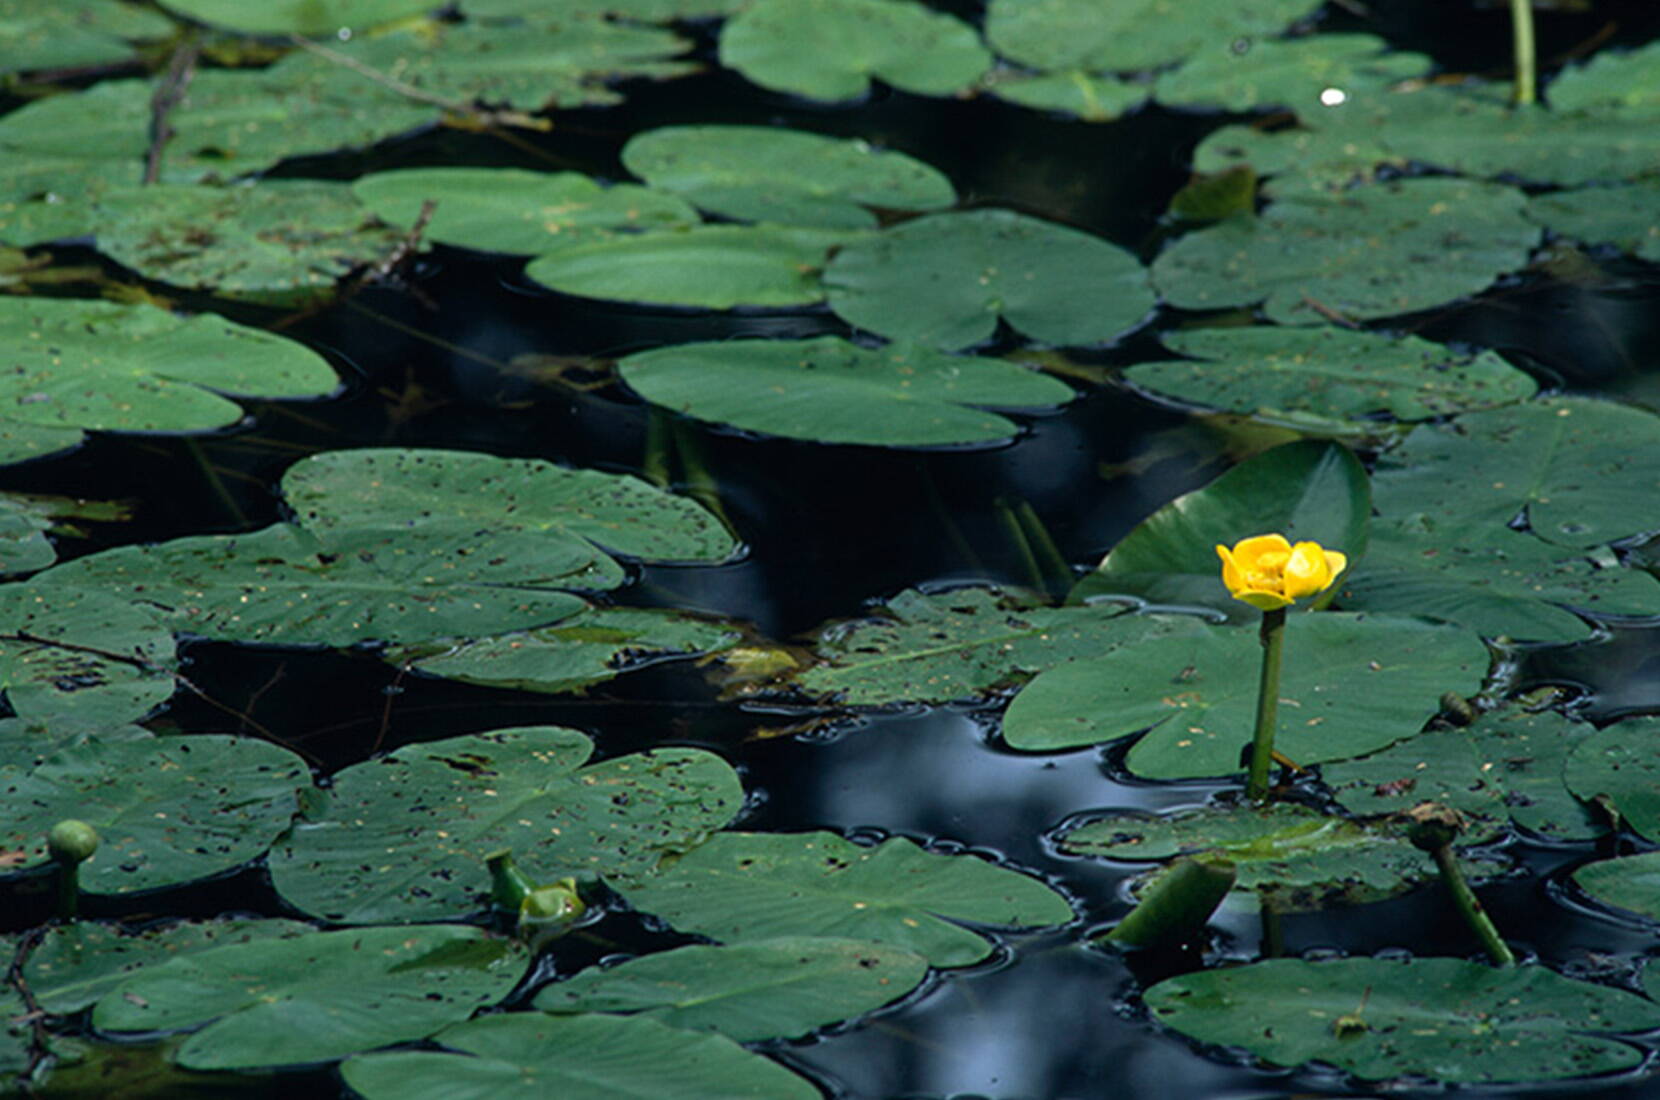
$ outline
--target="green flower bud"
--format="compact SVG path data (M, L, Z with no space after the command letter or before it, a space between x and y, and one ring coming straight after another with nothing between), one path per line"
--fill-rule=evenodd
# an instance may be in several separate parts
M99 837L93 827L84 821L71 819L57 823L50 831L48 839L48 851L53 861L66 865L76 865L92 857L99 844Z

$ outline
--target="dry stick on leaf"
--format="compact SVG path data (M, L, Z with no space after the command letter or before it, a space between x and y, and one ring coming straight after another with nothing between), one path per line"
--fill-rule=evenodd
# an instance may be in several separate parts
M171 56L167 70L151 99L150 143L147 151L143 183L147 185L158 183L164 147L176 135L170 123L170 114L183 100L194 73L200 47L193 40L178 47Z
M49 1035L44 1022L45 1013L41 1009L24 976L24 966L29 956L39 944L48 928L45 924L30 929L20 937L7 970L6 981L22 998L26 1011L20 1021L29 1023L30 1031L27 1063L14 1079L13 1083L23 1096L34 1096L33 1078L42 1063L50 1056Z

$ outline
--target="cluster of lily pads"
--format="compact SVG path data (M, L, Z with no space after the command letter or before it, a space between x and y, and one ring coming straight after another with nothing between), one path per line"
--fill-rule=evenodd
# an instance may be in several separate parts
M89 432L195 432L237 425L245 399L326 398L340 384L329 361L297 340L170 301L184 290L247 306L319 305L404 252L437 246L525 258L523 278L551 295L695 310L814 310L840 327L834 336L673 344L623 357L611 377L661 413L765 436L863 446L981 445L1018 439L1022 422L997 410L1057 408L1103 372L1077 360L1153 323L1163 348L1109 373L1126 398L1242 414L1308 437L1258 453L1137 525L1057 603L997 589L909 590L820 632L809 654L717 616L618 605L642 563L721 569L745 537L704 504L628 475L427 447L326 450L291 463L279 482L285 519L257 530L118 547L58 562L50 534L121 515L115 505L0 494L0 801L0 866L25 890L58 874L47 834L66 817L94 826L100 847L76 874L89 896L141 895L261 865L290 916L169 922L149 929L70 920L9 936L0 1070L38 1083L108 1049L84 1038L168 1034L171 1061L198 1074L338 1063L346 1085L367 1097L489 1092L532 1074L563 1096L815 1097L817 1085L750 1048L879 1010L994 951L980 930L1061 927L1078 918L1056 886L979 856L889 839L741 832L747 791L732 764L705 748L661 747L591 762L592 739L559 726L511 727L409 745L321 777L293 750L250 736L146 728L184 683L180 641L369 649L418 674L519 691L570 693L668 658L771 671L734 689L817 720L899 704L1001 704L999 738L1014 750L1049 753L1133 738L1122 767L1144 781L1232 778L1251 735L1258 639L1219 579L1214 546L1269 529L1342 550L1348 565L1322 609L1289 615L1277 746L1303 777L1265 809L1228 800L1163 816L1096 812L1054 826L1061 852L1147 868L1141 891L1183 855L1224 859L1238 869L1230 903L1275 914L1363 904L1431 885L1435 864L1408 840L1401 812L1428 800L1463 815L1459 858L1477 881L1507 874L1506 836L1585 844L1618 828L1660 844L1652 719L1594 727L1517 697L1515 647L1585 641L1607 622L1660 616L1660 583L1639 553L1660 484L1660 418L1640 408L1555 394L1490 350L1439 346L1388 322L1480 292L1551 242L1580 241L1658 260L1651 132L1660 121L1660 46L1598 56L1554 76L1541 106L1508 107L1497 85L1432 81L1431 62L1365 35L1321 33L1314 0L1193 1L1179 20L1154 1L990 0L981 27L908 0L597 0L592 5L466 0L434 19L429 0L360 0L269 8L224 0L1 2L0 71L45 94L0 117L0 285L33 291L51 242L78 238L133 275L120 302L25 294L0 296L0 464L74 449ZM1171 240L1151 257L1022 211L966 206L944 172L898 150L788 128L688 125L639 132L619 150L628 181L574 172L437 166L310 180L293 163L435 126L542 131L560 110L621 102L623 79L670 80L694 71L694 27L718 28L718 62L771 92L831 101L863 96L872 80L921 96L982 95L1102 122L1144 104L1278 114L1216 129L1194 152L1195 184L1172 201ZM1645 1056L1617 1034L1660 1028L1654 967L1636 990L1454 958L1269 960L1180 974L1143 990L1145 1010L1176 1032L1288 1066L1323 1061L1367 1080L1532 1081L1626 1070ZM637 912L695 942L553 979L491 909L488 861L506 849L534 882L574 879L597 910ZM1596 903L1660 922L1654 851L1587 862L1573 880Z

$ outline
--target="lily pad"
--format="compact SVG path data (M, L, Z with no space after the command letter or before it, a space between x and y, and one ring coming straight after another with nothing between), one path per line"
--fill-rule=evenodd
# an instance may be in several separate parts
M277 938L292 938L315 931L309 924L283 919L222 919L206 921L179 921L157 928L129 931L113 925L84 921L52 926L29 956L23 975L42 1010L53 1015L67 1015L89 1007L138 971L216 947Z
M1325 316L1312 303L1356 321L1379 318L1437 306L1482 291L1501 274L1523 268L1540 232L1523 214L1526 196L1514 188L1465 180L1425 178L1378 183L1337 194L1306 192L1283 197L1258 215L1242 214L1185 236L1163 251L1152 266L1152 281L1170 304L1186 309L1213 309L1260 304L1268 319L1285 324L1323 323Z
M1563 112L1599 108L1660 108L1660 47L1652 42L1646 47L1625 51L1600 51L1585 63L1566 68L1549 85L1547 95L1552 107Z
M399 1051L356 1056L340 1067L345 1082L366 1100L451 1100L459 1096L487 1096L501 1100L533 1100L553 1094L564 1100L612 1100L624 1096L652 1097L656 1100L819 1100L821 1090L803 1078L721 1036L682 1030L647 1019L593 1014L564 1017L507 1012L451 1027L437 1036L438 1043L458 1053Z
M1131 771L1146 778L1173 779L1231 775L1241 770L1240 751L1252 740L1261 650L1256 631L1236 627L1212 628L1194 624L1185 632L1125 648L1104 657L1074 661L1042 674L1017 695L1004 717L1003 736L1013 748L1046 751L1095 744L1150 728L1126 758ZM1418 733L1446 689L1473 695L1486 675L1490 656L1479 638L1467 631L1407 617L1323 613L1288 617L1276 750L1302 765L1361 756Z
M174 23L157 13L115 0L62 0L48 5L29 0L0 0L0 74L110 65L136 59L134 43L165 38L174 32Z
M1108 75L1091 73L1078 69L1036 74L999 68L988 75L983 82L984 90L995 96L1036 110L1051 111L1073 115L1090 122L1110 121L1148 98L1150 90L1146 84L1123 81Z
M1538 965L1497 968L1456 959L1421 958L1406 960L1342 959L1318 962L1279 958L1235 968L1203 971L1167 979L1146 991L1145 1000L1155 1019L1202 1043L1241 1047L1268 1061L1291 1067L1318 1060L1369 1081L1411 1074L1449 1083L1486 1083L1552 1080L1612 1072L1640 1064L1644 1055L1635 1047L1591 1032L1645 1031L1660 1025L1660 1006L1626 991L1567 979Z
M593 745L583 734L557 727L523 727L406 746L384 757L347 768L334 777L326 809L301 821L268 858L274 885L291 905L337 923L440 920L465 916L480 909L490 880L484 869L487 854L507 847L532 881L547 882L568 874L600 875L621 887L652 876L664 859L694 846L737 814L744 799L738 776L721 758L703 750L671 748L630 755L583 767Z
M1461 838L1462 843L1477 843L1495 836L1512 824L1554 842L1589 840L1607 831L1594 813L1574 797L1563 781L1563 769L1571 751L1594 733L1591 727L1551 712L1532 714L1509 710L1481 715L1471 726L1432 730L1363 758L1323 766L1322 779L1345 809L1357 814L1372 815L1403 811L1426 799L1448 806L1462 814L1469 824Z
M849 323L893 339L910 340L952 350L989 340L1000 317L1028 337L1057 344L1088 344L1110 341L1140 324L1155 303L1144 269L1130 253L1082 232L1005 210L990 209L928 215L845 245L823 273L832 309Z
M1646 852L1584 864L1573 872L1573 881L1594 898L1607 905L1634 913L1651 920L1660 920L1660 852Z
M873 941L920 954L936 967L969 965L989 955L991 946L983 937L952 922L1023 927L1062 924L1072 919L1072 909L1063 897L1038 880L972 856L931 853L900 837L871 848L862 847L831 833L772 834L728 832L717 835L680 858L664 872L624 888L625 897L638 909L661 918L680 930L735 943L799 935L843 937Z
M1646 180L1626 185L1558 191L1536 196L1529 200L1526 212L1530 218L1556 233L1575 240L1594 244L1609 243L1650 262L1660 262L1660 180Z
M992 58L971 26L953 17L906 0L757 0L727 22L720 39L720 63L762 87L822 100L846 100L866 94L872 78L917 95L946 96L967 90L990 66Z
M0 718L0 758L26 768L37 766L63 749L93 741L148 740L156 736L150 730L132 723L102 723L52 716L44 719Z
M744 6L744 0L563 0L552 13L608 15L641 22L663 23L728 15ZM465 0L460 6L469 18L490 20L518 18L533 20L549 17L550 9L545 0Z
M1229 595L1221 580L1215 545L1233 545L1244 537L1277 531L1294 541L1310 540L1346 554L1351 564L1361 559L1367 551L1371 498L1366 471L1348 449L1336 443L1305 441L1274 447L1236 466L1206 486L1177 498L1137 525L1070 594L1069 603L1114 592L1142 597L1155 603L1212 608L1239 621L1255 620L1255 613Z
M691 206L673 195L629 184L606 187L578 172L539 173L516 169L451 167L407 169L364 175L351 185L353 193L380 218L394 225L412 226L426 201L434 202L433 214L424 232L425 239L467 248L513 254L536 254L558 242L625 231L664 229L695 224L699 218Z
M0 622L7 623L9 637L0 640L0 682L12 712L22 719L80 728L129 722L143 718L170 698L176 687L175 641L160 615L150 608L103 599L97 594L61 590L30 584L0 585Z
M865 141L832 138L802 131L754 126L677 126L644 132L631 139L621 152L624 165L652 187L677 194L709 212L744 221L857 229L876 228L876 217L866 207L900 210L926 210L952 206L957 198L948 177L927 165L897 151L878 148Z
M46 428L128 431L204 431L238 422L244 412L220 393L252 397L287 398L324 396L337 389L338 379L325 360L299 343L207 313L186 319L156 307L82 300L0 297L0 339L8 347L8 369L0 383L0 401L7 419Z
M36 571L51 565L56 561L56 551L47 533L53 526L51 518L30 505L28 500L16 494L0 492L0 574L17 574Z
M1387 41L1366 34L1325 34L1286 39L1211 38L1177 68L1159 74L1153 85L1153 98L1166 105L1244 112L1275 106L1314 114L1330 101L1334 90L1347 98L1360 86L1386 85L1427 74L1431 61L1422 54L1389 51Z
M120 894L180 884L229 870L259 855L287 827L297 809L297 791L310 779L307 767L296 755L270 744L246 738L207 734L115 742L94 741L65 748L36 767L0 766L0 791L12 809L0 829L0 848L25 850L26 867L47 862L46 837L53 825L68 817L86 821L97 830L102 841L96 854L80 867L81 889L94 894Z
M1075 395L1065 383L1004 360L950 356L922 346L895 343L872 351L828 335L810 340L729 341L679 345L630 355L619 362L619 371L629 386L652 404L704 420L771 435L827 443L912 447L992 442L1010 439L1019 433L1019 426L1006 418L968 406L1026 407L1063 405Z
M1563 778L1568 788L1582 800L1609 805L1620 820L1649 840L1660 840L1660 770L1655 749L1660 742L1660 719L1628 717L1580 740L1567 760Z
M74 448L84 440L84 433L77 428L53 427L0 418L0 465L9 465L47 456Z
M343 30L363 29L424 13L431 9L431 0L282 0L251 6L240 0L163 0L164 7L193 20L242 33L260 35L285 35L290 34L332 36Z
M902 701L942 703L983 697L1000 688L1023 683L1046 668L1179 631L1184 619L1129 614L1121 603L1063 608L1032 607L992 590L965 589L929 596L909 589L882 605L881 615L831 625L822 631L816 652L819 661L793 678L795 685L811 695L831 697L848 706L880 706Z
M1078 68L1096 71L1139 71L1182 61L1206 47L1276 35L1320 6L1315 0L1189 0L1177 11L1165 0L1118 0L1107 10L1091 0L992 0L987 11L986 35L1000 55L1042 72Z
M345 184L296 180L277 180L223 188L183 185L165 185L108 190L97 200L94 227L99 249L123 265L155 281L268 304L293 304L326 297L344 276L383 260L401 243L402 235L379 222Z
M1164 335L1163 341L1170 349L1200 361L1159 361L1130 366L1124 376L1135 385L1187 402L1248 414L1304 413L1340 419L1363 419L1385 414L1400 420L1417 420L1523 400L1533 395L1537 387L1530 377L1491 352L1460 353L1413 336L1401 338L1336 328L1288 328L1257 326L1245 328L1189 329Z
M831 249L850 239L850 231L800 227L709 225L684 229L566 244L531 261L525 276L559 292L594 298L728 310L736 306L777 307L808 305L825 297L819 274Z
M803 1036L815 1028L873 1011L911 992L925 977L929 964L920 956L884 945L857 940L813 937L786 937L727 946L693 945L634 959L603 969L590 969L541 990L534 1002L537 1009L562 1014L589 1012L630 1013L692 1031L716 1031L740 1042Z
M1326 815L1297 804L1278 804L1265 807L1210 807L1159 817L1120 815L1096 819L1062 832L1055 841L1062 851L1075 855L1129 861L1164 860L1180 854L1213 853L1233 864L1237 875L1235 891L1255 894L1265 906L1282 913L1316 910L1338 904L1365 904L1397 895L1438 876L1433 859L1407 842L1402 827Z
M390 1044L423 1038L505 996L520 978L528 960L524 947L469 926L354 929L222 945L180 957L127 978L93 1007L93 1026L109 1032L199 1029L175 1053L176 1062L191 1069L241 1069L328 1061Z
M552 693L572 691L604 682L633 669L671 658L721 651L737 643L743 635L729 626L673 612L628 608L593 608L551 626L519 634L504 634L469 642L429 655L406 652L388 654L389 660L408 661L419 672L460 682Z

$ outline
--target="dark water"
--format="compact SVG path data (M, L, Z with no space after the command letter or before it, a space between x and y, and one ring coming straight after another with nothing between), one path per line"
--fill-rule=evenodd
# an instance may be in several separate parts
M857 837L908 836L944 849L976 851L1043 875L1075 899L1079 924L1060 933L1005 940L990 963L942 975L902 1005L813 1041L768 1047L842 1099L1367 1096L1334 1074L1270 1072L1157 1031L1141 1015L1136 988L1206 961L1255 958L1263 931L1256 915L1224 909L1204 950L1126 960L1085 946L1085 932L1123 915L1126 868L1059 856L1045 838L1064 819L1105 808L1154 811L1203 803L1219 786L1129 781L1106 749L1042 756L1011 753L996 740L996 707L921 709L867 716L801 736L760 737L802 715L727 701L686 668L652 668L570 699L407 678L369 655L270 651L196 642L185 671L223 706L181 695L155 725L200 732L267 727L332 770L396 745L510 724L559 723L588 731L605 757L664 742L712 747L739 766L754 797L742 827L771 830L834 829ZM291 461L313 451L365 445L456 447L638 473L646 452L650 413L619 388L580 390L532 381L511 365L532 354L580 363L668 343L746 335L803 336L846 329L824 309L715 315L584 302L526 286L514 264L440 248L420 262L407 289L372 290L314 317L242 312L329 352L348 382L329 403L257 406L244 428L203 439L97 437L76 454L0 471L0 487L139 500L135 522L59 543L65 557L120 543L259 527L281 517L274 482ZM680 423L698 446L748 554L727 567L648 569L618 600L708 610L751 622L760 635L785 640L910 586L982 581L1057 586L1058 578L1030 575L1003 519L1028 507L1074 569L1085 569L1150 510L1227 468L1224 435L1111 385L1031 424L1010 446L930 453L801 445ZM678 121L772 123L866 138L910 153L948 172L969 204L1013 207L1090 230L1150 257L1159 245L1159 210L1184 179L1191 145L1223 119L1150 110L1106 127L1069 122L990 102L932 101L884 91L853 107L820 107L763 92L726 73L633 90L627 106L563 116L555 133L509 146L478 135L424 134L360 158L293 165L283 174L354 175L362 169L459 162L577 169L620 178L617 151L633 132ZM1660 404L1660 272L1609 258L1593 276L1569 282L1531 275L1413 324L1426 335L1496 347L1552 385ZM1629 983L1620 960L1653 951L1652 931L1595 912L1566 885L1566 872L1598 852L1512 841L1509 850L1533 873L1482 891L1499 925L1519 946L1567 972ZM1624 624L1593 641L1520 654L1523 683L1571 686L1573 707L1596 720L1660 708L1660 625ZM1472 955L1476 949L1438 890L1386 903L1285 919L1285 951ZM1372 4L1385 34L1461 70L1503 67L1504 14L1452 3ZM105 905L93 915L282 911L258 867L206 886ZM1565 53L1615 23L1611 41L1641 41L1660 32L1658 7L1645 1L1543 19L1543 54ZM610 952L661 946L664 934L620 914L556 949L545 965L564 973ZM1660 1096L1638 1076L1543 1089L1461 1090L1481 1096ZM326 1072L247 1085L279 1095L328 1095L339 1088ZM40 920L39 899L19 898L4 918L14 928ZM1331 25L1363 30L1357 16L1337 11ZM1105 363L1129 361L1122 348L1096 356Z

